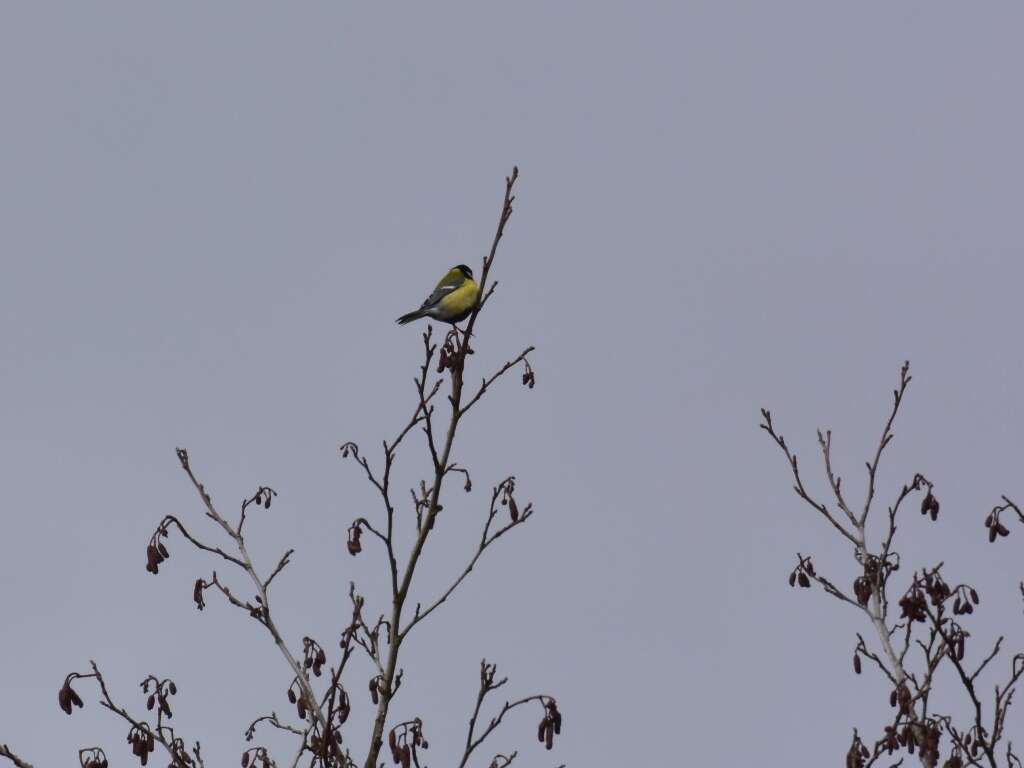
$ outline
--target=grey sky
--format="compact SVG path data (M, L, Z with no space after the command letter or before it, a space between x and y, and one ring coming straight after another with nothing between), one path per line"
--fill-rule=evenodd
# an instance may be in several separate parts
M935 480L944 511L937 526L908 518L904 554L919 565L941 556L982 589L981 643L1003 630L1021 648L1021 533L989 549L980 520L1001 492L1024 497L1020 475L1022 218L1021 6L1009 3L443 3L368 5L9 3L0 12L0 275L0 472L4 504L0 524L0 736L39 766L71 764L78 747L99 742L118 765L129 764L124 727L92 702L69 720L56 707L62 674L99 661L123 704L142 705L135 686L150 671L179 681L177 725L220 765L238 759L247 722L273 708L284 714L289 674L268 638L217 599L201 615L190 606L191 582L213 565L176 540L159 578L144 572L144 544L164 513L205 524L172 450L183 444L219 505L229 510L262 482L281 492L277 504L252 522L253 553L267 569L287 546L298 552L277 586L281 621L295 646L306 632L326 643L338 632L350 578L381 606L381 559L344 554L344 531L354 517L378 512L360 475L336 450L348 438L371 449L408 419L420 329L393 325L453 262L478 263L492 237L504 174L517 162L522 170L517 207L495 269L502 286L481 319L476 371L482 373L534 342L537 387L529 392L508 379L471 418L457 453L473 470L477 491L453 502L425 562L424 597L459 569L483 513L487 488L511 471L540 514L487 556L463 590L412 640L395 717L424 715L433 765L445 766L464 733L482 655L499 663L514 693L548 690L560 700L567 725L553 755L533 741L537 712L512 720L491 746L522 746L522 765L655 765L674 749L688 765L819 765L839 759L854 724L875 729L887 693L879 680L850 671L856 617L821 594L791 593L784 583L797 551L810 552L844 584L853 576L846 549L790 495L785 463L757 428L759 406L770 405L784 434L812 467L815 426L831 426L851 489L878 435L902 359L911 358L915 377L882 480L887 494L918 470ZM405 486L419 477L419 456L403 465ZM353 681L359 723L370 707Z

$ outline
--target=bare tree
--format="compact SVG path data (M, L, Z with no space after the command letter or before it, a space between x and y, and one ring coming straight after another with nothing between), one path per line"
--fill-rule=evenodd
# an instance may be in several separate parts
M534 347L528 347L474 386L465 379L477 319L498 285L490 277L497 250L512 212L517 168L506 180L504 197L495 235L480 274L482 297L463 329L453 326L437 341L430 326L423 335L423 359L416 378L413 414L391 441L384 440L380 463L371 460L353 441L341 445L341 456L355 461L380 497L380 515L373 520L360 516L349 527L347 549L352 556L361 554L366 533L384 556L382 574L390 586L391 604L374 618L353 583L348 590L350 608L333 649L308 636L302 638L301 653L272 611L272 583L290 563L294 550L287 549L269 571L256 566L247 547L247 520L256 509L269 509L277 493L263 485L242 502L236 520L223 515L195 470L186 449L177 449L179 464L198 494L205 517L228 538L227 549L210 542L174 514L161 519L147 546L147 570L155 575L170 556L168 544L177 535L222 566L226 576L214 570L194 582L193 601L201 611L211 593L248 614L273 641L286 665L291 682L284 694L295 711L291 718L273 712L256 717L244 734L249 743L263 727L291 733L296 743L285 764L295 767L302 762L325 768L377 767L385 740L394 765L419 766L428 745L423 718L391 723L388 714L402 683L401 653L416 627L439 609L466 579L486 550L535 515L531 504L518 501L516 479L511 474L493 485L478 541L447 588L425 603L410 604L412 586L446 496L456 481L467 494L473 487L468 467L453 460L458 427L494 384L512 370L521 367L521 384L532 389L536 378L528 358ZM170 725L176 685L171 679L149 675L141 684L147 715L135 714L116 702L97 663L91 662L89 671L69 673L59 691L58 704L68 715L85 704L73 684L87 679L96 683L99 703L126 723L131 750L144 766L158 747L169 756L171 768L202 768L204 762L199 741L188 741ZM451 757L462 768L483 751L484 743L513 711L535 706L540 717L536 737L550 750L563 718L553 697L543 692L507 700L489 718L484 712L494 693L505 686L508 678L497 678L496 666L484 660L480 667L480 682L461 755ZM432 472L407 498L395 495L393 471L398 453L414 432L422 433ZM374 709L371 732L361 736L345 725L351 712L363 700ZM265 746L250 746L242 753L242 767L268 768L279 764ZM81 768L107 768L107 756L99 747L79 751ZM362 656L370 675L351 690L348 683L357 672L349 662ZM490 768L505 768L517 758L517 752L491 755ZM414 531L412 547L400 552L398 532L403 526ZM29 765L3 745L0 754L23 768ZM438 397L447 384L446 398Z
M915 755L922 765L932 768L945 756L944 768L971 766L1024 768L1005 731L1007 714L1024 670L1024 654L1018 652L1007 662L998 663L1004 637L999 637L972 661L967 660L968 621L981 600L976 587L950 577L942 562L913 569L901 591L895 574L905 568L895 544L899 523L907 512L910 496L920 496L920 514L933 522L938 520L940 507L932 481L918 471L899 489L883 520L882 535L872 541L866 531L872 513L879 463L893 436L893 426L910 382L909 363L904 363L878 446L867 463L867 482L862 503L854 503L833 463L831 430L816 433L830 495L822 501L807 489L796 454L774 426L771 412L763 408L761 426L787 458L796 494L849 543L859 574L848 591L824 574L810 557L797 553L797 562L789 577L790 586L809 588L815 585L859 613L865 621L865 634L858 633L853 656L854 671L860 675L865 663L879 671L890 687L891 722L878 736L864 739L855 728L846 757L847 768L866 768L882 761L894 766ZM1009 533L999 515L1011 509L1024 521L1019 508L1005 497L986 518L990 542ZM960 717L936 706L940 681L955 680L948 694L943 686L941 704L971 713ZM982 675L998 677L992 697L982 694ZM941 667L952 668L954 675L940 678L937 674ZM896 617L890 608L900 609Z

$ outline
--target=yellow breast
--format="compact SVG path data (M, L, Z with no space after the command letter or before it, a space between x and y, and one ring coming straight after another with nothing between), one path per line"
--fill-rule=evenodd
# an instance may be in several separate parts
M446 317L467 316L475 306L478 300L480 292L478 284L473 280L467 279L461 286L441 299L439 307Z

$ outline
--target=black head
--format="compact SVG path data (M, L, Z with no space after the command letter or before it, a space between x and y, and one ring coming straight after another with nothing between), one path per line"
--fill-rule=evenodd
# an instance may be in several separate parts
M462 272L464 276L468 279L473 279L473 274L471 269L467 266L463 264L459 264L454 268Z

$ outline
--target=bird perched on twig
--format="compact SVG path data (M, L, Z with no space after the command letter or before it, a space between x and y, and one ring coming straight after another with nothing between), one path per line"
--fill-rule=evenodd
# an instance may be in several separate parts
M473 278L472 270L463 263L454 267L441 279L430 296L426 299L418 310L403 315L397 319L396 323L405 324L423 317L431 318L453 324L460 322L469 316L476 306L480 296L480 288Z

